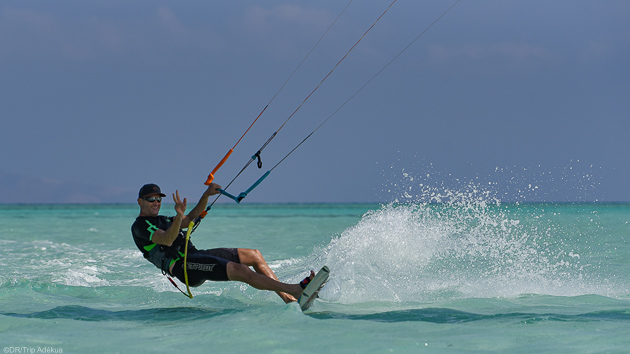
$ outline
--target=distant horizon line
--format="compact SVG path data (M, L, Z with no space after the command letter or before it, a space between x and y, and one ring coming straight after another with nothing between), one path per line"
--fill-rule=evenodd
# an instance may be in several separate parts
M354 205L382 204L380 205L395 204L403 205L412 204L417 204L440 205L447 204L450 202L402 202L398 201L382 202L254 202L243 204L230 203L230 202L217 202L217 204L223 206L232 206L237 207L251 205L319 205L326 204L349 205ZM35 203L27 202L22 203L0 203L0 206L133 206L138 204L134 202L113 202L91 203L83 203L61 202L56 203L42 202ZM517 205L524 204L530 205L537 204L556 204L560 205L575 204L630 204L630 201L499 201L499 204ZM174 205L174 203L164 203L161 205ZM493 202L491 204L497 204Z

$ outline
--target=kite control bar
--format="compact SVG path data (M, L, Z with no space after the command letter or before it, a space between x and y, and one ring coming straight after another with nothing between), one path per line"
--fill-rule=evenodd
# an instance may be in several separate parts
M260 178L248 189L244 192L241 193L237 196L235 196L222 189L218 189L219 192L223 195L233 200L237 203L240 203L242 199L243 199L267 177L271 172L271 171L272 170L268 171Z

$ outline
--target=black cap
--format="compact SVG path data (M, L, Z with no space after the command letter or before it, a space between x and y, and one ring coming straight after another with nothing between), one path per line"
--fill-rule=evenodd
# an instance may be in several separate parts
M161 196L162 197L166 197L166 195L162 193L160 188L158 185L154 184L146 184L140 189L139 194L139 196L137 197L141 198L145 197L148 195L157 194Z

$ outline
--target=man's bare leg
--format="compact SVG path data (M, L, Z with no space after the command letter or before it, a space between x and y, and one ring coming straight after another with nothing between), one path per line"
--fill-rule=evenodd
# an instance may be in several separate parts
M297 298L302 294L303 290L300 284L288 284L280 282L265 275L254 272L246 265L241 263L229 262L227 265L227 273L229 280L244 282L259 290L266 290L278 292L282 292ZM310 276L311 280L315 275L313 271L312 270Z
M256 273L262 274L274 280L279 281L278 277L276 275L268 265L259 250L255 249L247 249L237 248L240 261L244 265L253 267ZM285 303L294 302L298 300L293 296L284 292L276 292L282 299Z

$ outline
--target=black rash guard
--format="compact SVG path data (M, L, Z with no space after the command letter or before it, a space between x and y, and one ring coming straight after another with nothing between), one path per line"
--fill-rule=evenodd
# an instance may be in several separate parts
M180 229L179 234L171 246L160 245L153 242L152 237L155 231L159 229L166 231L171 225L174 217L160 216L154 217L149 217L139 216L133 224L131 230L135 244L142 253L145 258L168 275L170 266L183 257L184 246L185 242L185 234ZM192 253L197 250L189 240L188 251Z

